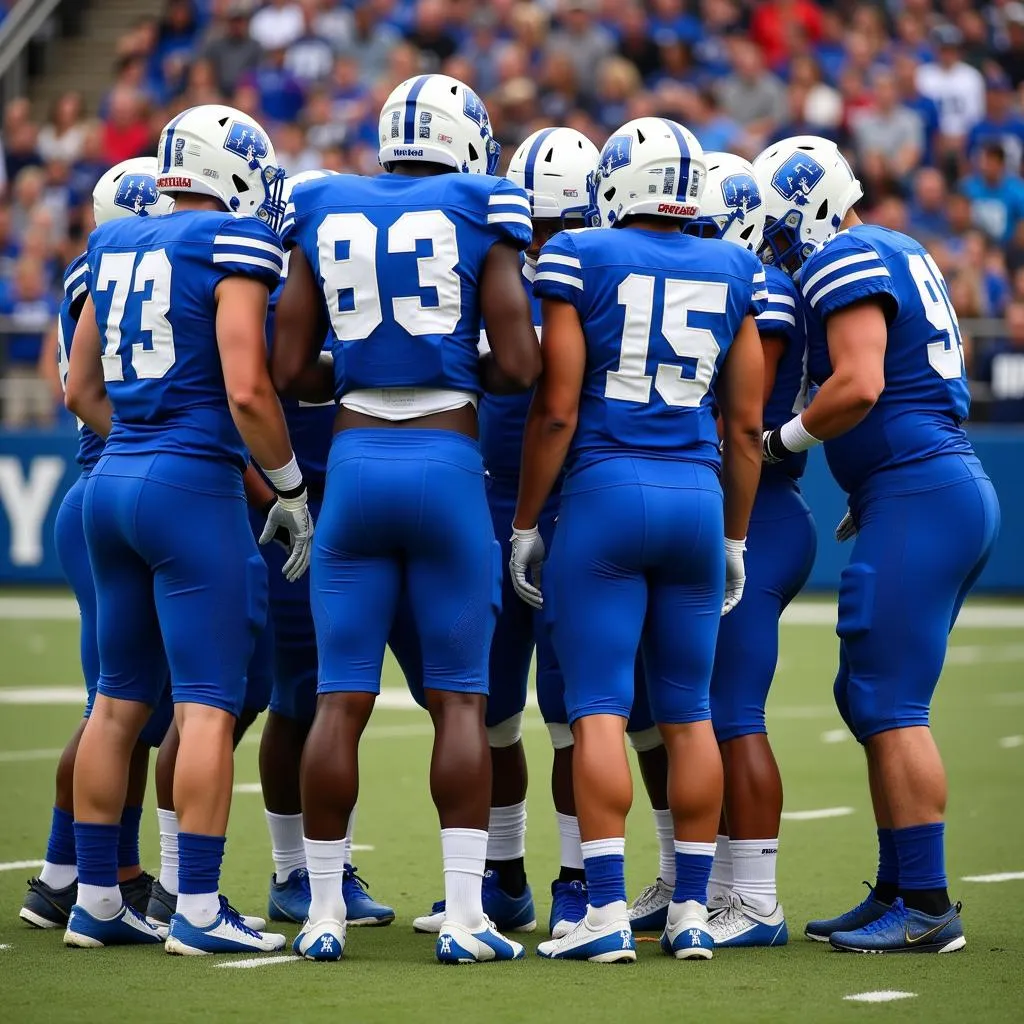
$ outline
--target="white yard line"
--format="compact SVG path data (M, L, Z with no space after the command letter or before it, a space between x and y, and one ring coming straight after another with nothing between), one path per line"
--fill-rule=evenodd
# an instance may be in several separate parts
M850 807L833 807L813 810L782 812L782 819L790 821L808 821L848 816L854 814L854 809Z
M983 875L963 876L961 881L977 883L998 883L1024 880L1024 871L1006 872Z
M245 969L285 963L301 963L303 958L293 955L266 955L258 957L237 960L216 964L217 968L228 968Z
M1011 735L999 739L998 744L1002 749L1014 749L1024 746L1024 736L1020 735Z
M843 997L844 1001L872 1003L878 1003L902 1000L918 997L916 993L896 990L878 990L848 995Z
M983 663L1013 663L1024 661L1024 644L988 645L954 645L948 648L945 661L946 665L971 665Z
M821 734L821 741L825 744L836 744L845 742L853 737L846 728L840 729L827 730Z
M22 750L0 751L0 764L7 763L20 763L41 760L47 761L57 759L63 752L63 748L38 748Z
M18 861L6 862L0 863L0 872L7 871L23 870L40 867L45 863L41 860L20 860Z

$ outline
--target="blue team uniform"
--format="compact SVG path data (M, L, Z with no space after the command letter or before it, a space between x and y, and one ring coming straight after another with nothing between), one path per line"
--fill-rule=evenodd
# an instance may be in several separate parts
M742 601L721 621L711 685L712 718L718 740L724 742L746 735L765 732L765 704L778 662L778 623L782 612L805 584L816 554L816 532L810 511L797 484L806 466L807 453L793 454L777 465L764 465L749 525L745 560L746 580ZM786 346L778 364L774 385L764 410L765 429L780 426L805 407L806 337L801 299L791 279L781 269L765 267L768 296L766 309L755 318L761 335L781 339Z
M930 701L941 671L949 632L963 602L989 557L999 525L998 500L962 426L970 405L958 325L941 274L929 254L913 239L883 227L860 225L836 235L803 265L799 284L806 303L810 378L822 383L831 373L825 328L829 316L856 302L875 297L885 304L889 320L884 389L872 411L854 429L824 445L832 475L847 493L858 534L840 585L837 632L841 640L840 668L835 687L837 704L852 732L860 740L894 728L928 725Z
M55 548L65 575L74 592L80 611L80 653L87 694L84 717L89 718L93 707L100 670L100 661L97 643L97 607L96 590L86 544L82 510L86 481L103 451L104 440L84 424L79 424L79 444L76 460L81 468L81 475L65 495L57 512L54 530ZM64 276L64 292L58 319L58 360L61 382L65 387L75 328L88 292L88 264L85 252L70 263ZM160 746L173 715L173 708L166 682L166 664L162 664L162 649L153 652L153 670L162 672L165 682L163 693L140 737L141 741L152 747Z
M486 693L488 653L500 599L501 557L487 506L480 449L477 441L453 431L381 428L341 430L331 443L324 502L315 537L311 588L319 651L319 692L378 692L384 648L404 589L421 654L423 686L427 688ZM481 320L478 285L485 256L496 241L526 248L533 234L526 194L506 180L482 175L445 174L420 178L387 173L371 180L339 175L303 183L294 189L282 229L286 247L300 246L324 293L335 369L335 399L362 389L424 388L480 393L477 347Z
M215 331L214 291L221 280L237 276L251 277L273 291L281 274L283 254L275 233L257 220L213 212L184 211L142 221L115 221L98 228L90 238L88 253L90 286L101 336L105 339L104 374L114 413L112 432L86 486L84 512L86 535L97 585L100 668L99 692L118 698L152 703L151 661L162 640L170 668L173 700L217 706L236 715L243 706L247 667L255 638L266 619L268 573L251 534L241 477L248 457L229 410Z
M724 530L720 464L712 391L717 374L745 316L762 312L766 295L764 271L754 255L730 243L632 228L561 232L542 249L534 290L542 297L570 302L580 314L588 353L576 431L571 445L557 526L544 578L546 613L563 675L569 721L600 712L629 718L633 700L637 647L642 651L651 710L655 722L688 723L710 718L708 694L724 588Z

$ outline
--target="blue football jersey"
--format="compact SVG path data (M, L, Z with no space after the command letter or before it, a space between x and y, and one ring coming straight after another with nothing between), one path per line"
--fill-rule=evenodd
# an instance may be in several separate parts
M59 311L57 328L58 366L62 388L66 390L70 356L74 333L88 290L88 265L85 252L70 263L64 275L62 300ZM83 473L89 472L98 459L104 448L104 440L79 420L79 444L76 460L82 468Z
M500 240L524 250L532 238L529 201L523 191L503 177L449 173L421 178L388 173L372 178L336 175L299 184L293 191L282 229L285 248L300 247L322 290L332 336L336 398L357 389L415 387L480 392L477 350L481 317L478 283L485 258L492 245Z
M104 347L103 363L106 385L115 413L105 453L154 454L164 452L222 458L244 465L246 452L229 410L216 336L214 291L222 279L237 276L253 277L273 291L282 271L283 251L274 231L255 218L239 218L220 212L182 211L155 218L114 220L98 228L90 237L88 250L89 286Z
M640 454L704 462L716 468L720 466L713 389L720 368L745 316L762 313L767 298L765 270L752 253L730 242L626 227L569 231L558 234L542 248L534 290L540 297L570 302L578 311L585 335L587 355L577 427L568 459L571 471L610 454Z
M479 407L479 437L485 468L493 479L513 486L517 483L520 471L524 428L533 395L533 390L521 394L503 395L482 394ZM534 291L535 268L523 263L523 282L531 303L533 322L539 334L541 325L540 302Z
M764 410L764 428L770 429L780 426L788 421L805 407L807 395L807 348L803 306L800 294L791 278L777 267L766 265L767 303L765 310L756 317L757 326L762 335L769 335L782 340L786 345L777 367L774 385ZM778 464L764 465L762 474L780 472L795 478L802 476L806 466L807 452L790 454Z
M843 489L851 493L872 474L919 462L940 454L973 452L962 425L969 411L969 393L959 328L944 279L930 254L912 238L886 228L860 224L833 237L803 265L799 283L806 304L810 378L820 384L831 374L825 323L831 314L874 295L886 299L895 310L889 323L884 365L885 385L877 404L860 424L824 446L832 474Z

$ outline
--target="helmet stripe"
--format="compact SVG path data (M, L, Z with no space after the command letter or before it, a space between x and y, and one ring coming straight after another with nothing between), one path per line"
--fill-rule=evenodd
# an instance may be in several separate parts
M409 146L415 142L416 116L416 107L419 94L430 77L429 75L422 75L417 78L410 87L405 103L404 126L404 143Z
M676 139L680 151L679 170L677 181L676 199L680 202L685 202L689 183L690 169L690 157L689 148L678 126L671 119L663 118L663 122L669 129Z
M177 124L192 108L189 108L170 121L166 128L166 134L161 173L166 175L171 169L173 149L174 129Z
M524 186L529 195L533 193L535 181L535 166L541 147L550 134L556 130L554 127L549 127L539 133L532 144L526 158L524 169Z

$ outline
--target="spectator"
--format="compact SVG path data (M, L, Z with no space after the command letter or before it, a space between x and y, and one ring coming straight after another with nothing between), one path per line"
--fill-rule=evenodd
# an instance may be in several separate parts
M414 26L406 37L408 42L420 52L427 65L426 71L435 71L441 63L454 54L458 48L457 40L449 29L446 19L445 3L441 0L421 0L416 4Z
M1019 173L1021 169L1021 158L1024 153L1024 119L1014 108L1014 98L1009 78L1002 71L993 71L986 79L986 116L973 127L968 137L967 150L970 158L975 159L982 143L994 141L1001 144L1006 156L1007 166L1012 172Z
M205 104L225 102L220 90L216 70L211 60L200 58L189 66L184 86L184 91L178 99L182 108ZM155 111L155 120L160 122L159 128L164 122L164 111Z
M304 27L302 9L294 0L270 0L252 16L249 26L250 35L264 51L276 48L285 49L301 36Z
M924 146L924 132L920 117L899 102L895 79L889 71L876 73L873 83L874 106L855 120L852 125L852 133L857 155L861 160L873 155L880 160L887 174L898 180L904 180L920 162Z
M838 11L833 9L827 9L822 12L821 30L818 42L811 48L811 52L821 69L824 80L835 84L847 59L845 41L847 27Z
M4 111L3 134L6 181L12 183L23 168L41 166L42 160L37 148L38 130L31 118L31 107L26 99L15 99L8 103Z
M599 69L597 91L592 112L597 123L609 134L627 120L628 101L639 91L641 84L640 74L635 65L620 56L611 56L604 59Z
M822 117L831 122L812 120L808 117L810 104L811 92L807 85L801 82L794 82L787 90L788 119L777 127L769 141L776 142L795 135L817 135L837 141L837 128L842 118L841 104L830 109L824 108L815 112L816 117ZM756 155L757 147L750 149L750 156Z
M893 192L887 192L879 197L866 219L871 223L906 234L908 223L908 213L906 201L899 195Z
M946 23L935 30L934 36L937 47L937 61L923 65L917 70L916 85L921 94L930 98L938 105L941 149L945 152L960 154L971 129L985 116L985 83L980 71L961 60L960 51L963 36L956 27Z
M334 50L330 41L318 34L317 25L318 10L315 0L306 0L302 8L303 16L303 33L286 49L284 65L302 84L307 85L324 80L330 75L334 62Z
M609 33L596 20L593 13L595 3L591 0L562 0L558 7L560 27L549 35L549 49L553 51L561 50L568 54L574 63L577 85L585 99L593 95L597 69L604 57L610 55L614 49L614 41Z
M367 90L360 79L359 66L353 57L340 57L335 63L331 80L328 86L333 117L343 126L350 127L365 117L372 116L375 120L380 110L369 110L367 104ZM376 124L374 120L373 138L376 138Z
M87 128L83 118L83 102L81 94L75 91L64 92L52 105L49 121L40 129L38 137L38 152L44 161L60 161L70 164L77 160L81 152Z
M575 107L578 94L575 63L569 54L560 50L549 50L540 75L540 81L542 85L541 110L544 116L550 123L561 124L565 122L569 114Z
M293 123L283 123L278 126L274 135L274 145L278 163L289 176L320 168L320 154L313 148L307 144L305 133L300 125Z
M110 95L108 116L105 121L103 146L105 155L111 165L132 157L146 154L149 150L148 144L150 135L142 100L138 93L128 88L118 87Z
M687 12L684 0L651 0L650 30L652 37L659 41L669 38L677 39L689 44L696 42L703 34L700 20Z
M748 40L735 39L731 46L733 72L720 82L717 90L719 101L724 112L743 127L748 137L748 148L757 151L786 116L787 102L785 88L780 80L765 68L760 50Z
M19 248L13 228L10 205L3 201L0 205L0 295L2 295L6 281L11 277L17 259Z
M156 37L149 60L148 76L160 96L171 95L186 76L189 64L194 54L194 47L198 32L197 12L193 0L168 0L163 17L158 26Z
M92 121L87 124L80 156L72 166L68 185L71 204L76 205L90 199L92 191L100 177L112 165L112 161L107 157L105 147L105 128L102 122Z
M356 10L350 10L333 0L320 0L316 3L315 34L329 42L336 53L352 48L356 41L357 23L361 17L377 27L377 32L392 43L398 39L398 33L383 21L377 22L377 12L389 13L394 5L394 0L365 0L361 3L352 5Z
M731 68L727 43L729 37L741 34L742 30L740 9L737 0L701 0L700 7L703 34L693 47L694 56L701 70L709 79L723 77L728 74Z
M822 18L820 9L809 0L764 0L756 5L751 19L750 34L752 39L760 48L768 65L774 70L779 71L783 69L792 53L792 27L799 28L804 39L813 45L822 38Z
M976 162L978 170L963 181L961 191L971 202L972 222L991 238L1006 243L1014 233L1018 222L1024 217L1024 183L1019 176L1008 172L1005 155L1001 143L990 143L982 145Z
M658 45L659 67L647 80L647 88L655 90L664 83L684 84L697 86L703 77L693 63L690 46L682 40L669 36Z
M542 7L534 3L517 3L510 12L510 25L512 37L527 55L531 75L535 74L541 65L549 26L549 17Z
M360 104L349 108L349 113L356 115L345 118L336 117L330 93L325 87L310 93L304 113L304 122L306 126L306 140L312 148L321 152L344 145L350 131L349 125L358 123L361 118L362 108Z
M912 235L927 246L931 241L940 239L948 233L949 227L947 208L947 187L942 174L935 168L923 167L916 172L913 181L913 194L909 209L909 230Z
M493 12L485 6L475 13L468 36L459 52L461 56L469 62L473 69L472 78L476 84L476 88L484 94L490 93L498 83L493 64L493 54L500 43L498 22ZM549 48L545 56L550 59L551 53Z
M917 86L917 76L921 65L918 58L911 52L904 50L897 50L893 57L892 66L900 102L919 116L923 125L925 142L924 162L933 163L933 148L932 140L937 136L939 128L939 106L934 100L920 93Z
M216 70L219 88L222 94L231 95L243 76L258 65L262 57L262 47L250 34L250 4L245 0L228 0L223 27L209 42L203 53Z
M642 6L636 2L624 3L616 17L615 28L618 41L617 48L619 55L633 63L645 81L649 80L660 68L660 57L659 42L649 30L647 17Z
M284 66L285 51L282 47L267 50L260 65L250 76L246 76L244 83L254 86L259 95L259 105L264 114L273 121L289 123L297 119L305 101L303 85L297 77Z
M998 60L1016 90L1024 81L1024 3L1014 0L1003 8L1003 14L1007 35L1007 47Z
M732 151L741 140L742 130L737 123L722 113L712 89L686 89L685 93L687 101L681 111L684 116L684 122L695 135L705 151L712 152Z

